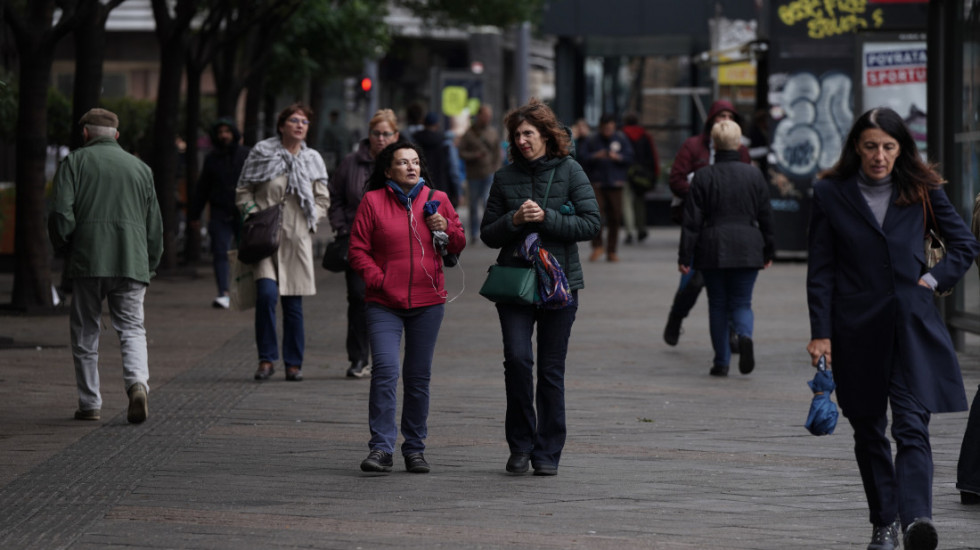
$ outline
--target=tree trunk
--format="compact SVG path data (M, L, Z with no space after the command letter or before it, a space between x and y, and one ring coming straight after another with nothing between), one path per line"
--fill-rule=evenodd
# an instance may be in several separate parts
M72 123L70 149L75 150L83 145L82 128L77 122L88 110L97 106L101 93L103 74L103 63L105 52L105 18L98 9L92 8L84 11L79 25L74 32L75 56L75 68L72 111Z
M185 129L186 147L185 161L186 187L188 212L192 209L197 197L196 190L199 176L198 155L198 132L200 117L201 90L200 92L201 70L188 62L187 67L186 114L186 125ZM185 246L184 255L187 263L192 265L200 260L201 236L199 231L191 231L188 226L185 236Z
M182 33L175 33L169 40L161 41L161 58L160 75L149 163L153 169L155 186L163 220L164 238L164 250L160 265L160 271L176 269L178 259L176 241L178 232L177 191L177 124L181 79L186 51L186 39Z
M258 125L259 113L262 105L262 101L264 94L264 80L260 77L254 76L251 81L247 86L247 91L245 107L245 116L243 136L246 145L253 147L258 140L260 132Z
M266 87L263 97L263 109L264 115L263 128L265 129L263 138L271 137L277 135L276 123L278 113L276 109L276 98L274 94L270 93Z
M16 136L15 262L11 306L18 311L29 311L53 306L52 283L46 227L45 176L47 113L46 103L53 57L54 44L45 44L32 37L33 44L17 43L21 55L19 93L19 105Z

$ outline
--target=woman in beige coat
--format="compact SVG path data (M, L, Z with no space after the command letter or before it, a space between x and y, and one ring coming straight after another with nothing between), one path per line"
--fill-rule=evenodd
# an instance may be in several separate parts
M274 372L274 363L279 360L276 326L276 299L281 299L283 311L283 340L282 347L286 380L300 381L305 343L302 296L315 294L314 263L311 238L316 230L318 221L325 216L329 203L326 168L319 153L304 143L313 111L298 102L283 110L278 116L277 131L279 135L259 142L252 149L244 165L237 189L236 203L245 215L284 203L283 220L279 251L255 264L256 291L255 332L260 364L254 376L255 380L267 380Z

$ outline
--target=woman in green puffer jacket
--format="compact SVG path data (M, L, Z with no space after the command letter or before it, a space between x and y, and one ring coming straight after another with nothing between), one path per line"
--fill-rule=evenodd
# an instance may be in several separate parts
M555 475L566 436L564 393L564 375L568 341L578 306L577 293L585 285L576 242L592 240L600 231L600 214L591 184L583 169L572 157L572 147L569 135L548 106L533 98L529 103L508 113L504 121L510 144L509 155L512 163L495 173L481 227L480 239L489 247L501 249L496 262L502 265L529 265L518 253L530 233L538 233L541 247L557 260L568 280L571 298L570 304L558 309L527 305L497 304L503 337L507 405L505 429L510 455L505 468L509 472L523 475L533 465L535 475ZM537 323L538 377L536 408L533 370L534 360L531 340Z

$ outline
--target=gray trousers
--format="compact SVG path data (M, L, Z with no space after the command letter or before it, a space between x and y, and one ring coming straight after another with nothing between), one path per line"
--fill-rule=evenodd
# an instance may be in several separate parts
M107 300L111 322L120 339L124 383L127 390L135 383L141 383L149 389L147 382L149 377L147 346L144 325L144 314L143 303L147 284L124 277L87 277L74 279L70 319L71 342L75 368L80 410L101 409L102 402L98 366L98 354L103 300Z

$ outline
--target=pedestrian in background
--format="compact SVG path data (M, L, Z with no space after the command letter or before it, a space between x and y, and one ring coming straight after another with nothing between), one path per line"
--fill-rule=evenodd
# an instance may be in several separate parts
M413 134L411 138L421 149L426 161L427 172L429 176L427 183L430 187L446 193L454 207L458 204L457 178L455 173L456 153L452 141L447 139L447 135L442 126L440 115L434 112L430 112L425 115L423 129Z
M84 146L70 153L60 165L53 183L52 208L49 218L49 236L55 250L70 252L66 271L73 284L70 319L71 344L79 399L74 418L80 420L100 420L102 402L98 364L103 300L107 299L111 322L120 339L124 384L129 400L127 419L130 423L142 423L148 416L149 369L143 305L146 289L163 253L163 226L151 169L134 156L124 151L117 142L119 122L116 114L97 107L82 116Z
M475 242L478 237L481 218L486 207L486 203L494 173L500 168L501 158L500 137L493 125L493 109L488 105L483 103L478 110L474 122L464 133L459 142L459 154L465 163L467 179L470 233L469 242Z
M739 372L749 374L754 367L752 294L759 270L771 266L774 253L769 194L765 180L757 167L740 162L741 129L734 121L724 120L713 125L711 138L715 148L715 163L695 171L686 201L678 258L679 270L686 275L692 268L702 272L708 293L710 334L714 353L713 363L709 373L714 376L728 375L730 355L729 319L738 337Z
M302 103L294 103L280 112L277 119L277 137L271 137L257 143L251 151L243 168L236 194L236 203L246 216L282 203L283 207L279 249L271 256L261 260L253 267L256 285L255 332L260 366L253 377L257 380L267 380L274 372L274 365L280 358L276 325L276 300L282 303L282 356L285 366L285 378L289 381L301 381L305 346L305 330L301 297L316 295L312 242L319 220L325 216L330 202L327 186L327 171L320 154L304 143L314 112Z
M653 189L660 175L659 157L653 137L639 122L638 116L633 112L624 116L622 131L629 139L634 152L633 164L628 168L627 178L628 188L624 194L624 224L627 229L625 244L634 242L631 229L635 228L637 242L643 242L647 236L646 203L645 194Z
M626 184L628 167L632 164L634 153L629 140L625 135L618 131L614 115L604 114L600 119L598 132L586 139L577 157L581 159L591 181L602 216L602 226L607 234L605 251L603 247L602 231L593 239L590 261L597 261L606 252L608 261L619 262L617 250L619 231L622 224L623 194Z
M436 190L431 194L425 180L424 158L416 144L399 142L388 146L378 154L367 192L360 203L351 234L349 262L366 283L366 315L371 344L373 365L369 399L370 453L360 466L364 472L387 472L391 470L398 430L396 426L397 388L400 371L403 383L403 396L401 426L404 441L401 448L407 472L428 474L430 467L424 456L429 400L429 384L436 341L444 314L446 298L441 256L433 240L433 232L442 232L449 238L445 246L450 253L459 254L466 244L463 228L446 192ZM405 338L405 356L400 365L399 354L403 334Z
M336 110L331 110L329 114L328 123L324 128L321 138L320 147L329 174L332 175L339 165L340 161L351 152L352 140L350 132L347 128L340 120L340 113Z
M328 213L330 224L335 233L335 238L344 239L349 237L356 213L374 168L375 158L387 145L399 141L400 137L397 117L391 109L380 109L369 120L368 137L360 141L358 149L344 158L329 185L331 202ZM350 364L345 375L351 378L362 378L371 374L369 341L365 313L365 283L359 273L348 265L345 274L347 297L347 319L346 350Z
M852 126L837 163L814 185L809 237L807 288L812 339L806 347L815 366L821 356L832 366L839 403L854 431L855 453L868 503L873 532L869 549L888 550L899 547L899 526L904 534L904 550L935 549L939 538L931 521L933 464L928 427L931 414L966 410L967 404L957 356L948 329L935 304L934 293L954 287L980 252L979 244L941 188L943 177L922 161L909 130L898 113L883 107L866 111ZM931 269L926 268L922 238L931 227L945 239L947 255ZM892 414L891 432L897 447L894 459L886 432L888 406Z
M958 459L956 488L960 490L961 503L965 505L980 505L980 385L972 401L966 429L964 434ZM971 225L971 231L976 238L980 239L980 193L975 197ZM975 261L980 263L980 256Z
M740 118L731 103L725 100L717 100L711 105L702 133L687 139L683 143L676 156L669 175L669 186L674 196L671 207L671 215L675 223L682 224L683 204L688 194L694 173L698 169L713 164L715 159L715 148L711 141L711 131L715 123L724 120L733 120L741 126ZM678 343L683 320L693 308L704 285L703 277L699 271L692 269L686 274L682 274L678 289L675 294L663 336L668 345L674 346ZM743 144L738 150L740 161L749 164L751 160L748 150Z
M197 194L188 216L191 231L200 232L200 218L205 206L209 207L208 234L210 239L213 267L218 293L212 302L213 308L230 308L229 287L230 269L228 255L233 240L239 231L241 217L235 202L236 187L244 164L250 149L241 144L241 134L231 118L220 118L212 126L210 134L213 150L206 156L197 185Z
M510 452L505 470L517 474L527 473L530 462L536 475L556 475L567 432L564 395L565 362L571 330L578 308L578 291L585 285L576 242L593 239L600 231L600 216L593 189L583 169L571 156L570 134L561 125L550 108L533 98L529 103L508 113L503 120L510 144L509 155L511 163L496 172L481 225L481 239L488 247L500 249L497 264L527 266L518 251L533 232L538 235L541 249L548 251L557 261L567 278L571 294L569 303L564 307L552 309L530 305L496 304L503 336L504 370L507 405L505 417L505 433ZM537 385L535 389L534 360L532 340L536 324L537 328Z

